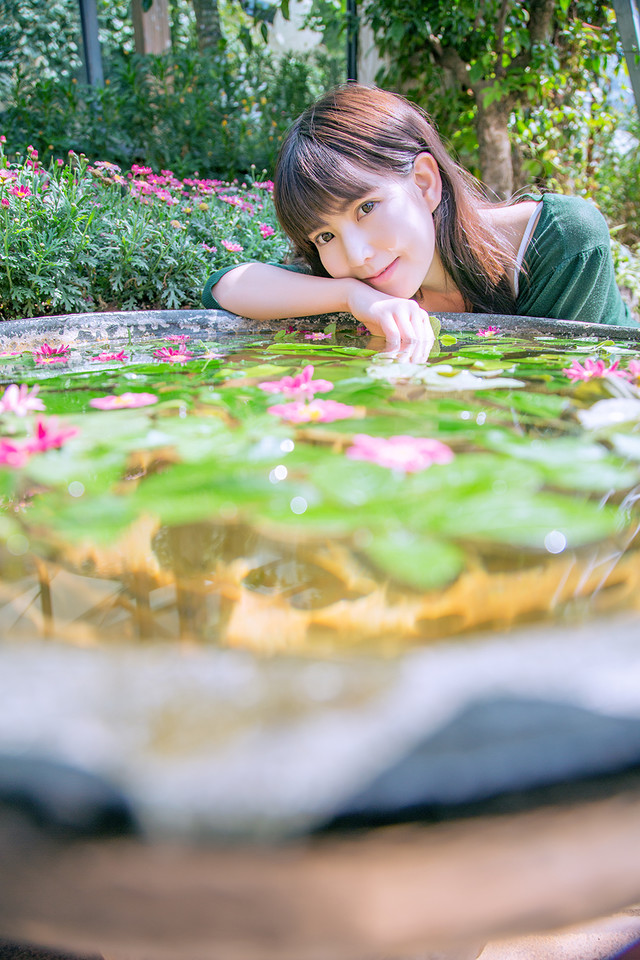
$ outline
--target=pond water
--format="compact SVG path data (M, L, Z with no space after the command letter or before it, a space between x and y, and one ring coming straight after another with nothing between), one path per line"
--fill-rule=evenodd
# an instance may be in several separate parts
M393 355L376 350L374 342L333 325L323 335L295 331L249 336L178 335L159 339L143 332L101 343L42 336L2 343L0 378L6 389L0 401L0 635L13 641L48 637L82 645L181 642L320 656L346 650L390 654L441 638L543 618L565 621L638 606L640 571L637 530L640 471L640 343L612 338L508 335L493 329L440 334L428 363L409 349Z

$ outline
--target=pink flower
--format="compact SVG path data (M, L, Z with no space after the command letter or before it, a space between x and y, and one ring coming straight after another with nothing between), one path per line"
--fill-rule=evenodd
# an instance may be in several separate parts
M305 339L310 340L317 341L327 339L331 337L331 333L315 332L305 332Z
M61 345L57 347L51 347L45 342L40 347L36 348L33 352L34 359L37 364L49 364L54 363L67 362L69 358L69 349L68 345Z
M312 380L314 366L309 364L300 373L293 377L286 376L277 381L267 381L261 382L257 385L264 391L271 394L282 394L288 397L294 397L300 399L305 398L309 399L319 392L327 392L333 389L334 383L322 379Z
M236 242L225 240L220 241L227 251L232 252L242 252L244 248L242 245Z
M123 362L128 360L128 355L123 351L116 353L112 353L104 352L90 358L94 361L104 362L115 361L119 361Z
M10 206L10 202L8 198L2 198L1 202L0 200L1 205L5 207L9 207Z
M354 415L356 411L355 407L335 401L315 399L307 403L300 401L295 401L290 403L275 405L268 408L268 412L290 423L298 423L319 422L326 423L348 418Z
M375 437L365 434L356 434L353 439L353 445L345 452L349 458L369 461L388 468L406 473L419 471L427 468L434 464L445 464L453 460L453 451L441 441L427 438L399 435L387 438Z
M500 334L500 328L495 326L490 326L486 328L482 328L477 331L478 336L486 337L487 338L494 337Z
M46 420L41 418L36 422L34 435L25 442L24 447L29 453L36 453L59 448L80 431L74 426L60 426L57 417L51 417Z
M25 184L16 184L9 189L9 193L19 198L25 198L32 195L31 190L29 186Z
M215 246L211 246L203 242L201 245L204 250L211 253L217 253L217 249Z
M640 360L633 358L628 365L628 372L632 379L636 380L640 379Z
M30 392L28 385L24 384L20 386L16 384L11 384L6 388L0 401L0 413L13 413L18 416L26 416L31 410L44 410L45 406L41 399L35 396L40 388L36 385Z
M24 443L15 443L4 438L0 438L0 465L5 465L14 468L20 468L25 465L29 458L29 451Z
M184 343L191 338L189 335L183 334L185 335L167 335L164 339L171 342L175 342Z
M363 335L367 335L369 332L368 328L363 324L359 323L356 328L356 334L361 336Z
M120 395L110 395L94 398L89 401L89 405L97 409L106 410L110 410L126 408L135 408L155 404L158 400L157 396L153 394L140 392L140 393L126 392Z
M157 359L165 362L174 363L185 363L193 358L193 354L182 347L175 349L168 347L164 347L154 351L153 356Z
M0 143L6 143L6 136L4 135L0 135Z
M604 360L595 360L591 358L587 358L583 366L579 361L574 360L569 368L563 368L562 371L568 378L574 382L603 378L607 376L616 376L628 380L632 378L632 374L625 371L619 370L619 361L616 361L608 368Z
M224 356L224 354L210 350L208 350L202 355L201 359L207 359L205 360L216 359L222 359Z
M267 224L259 223L259 228L261 235L263 239L267 239L275 234L275 229L271 226Z
M153 173L152 168L136 164L132 164L131 169L132 174L145 176Z
M16 356L20 356L20 351L0 350L0 358L3 358Z

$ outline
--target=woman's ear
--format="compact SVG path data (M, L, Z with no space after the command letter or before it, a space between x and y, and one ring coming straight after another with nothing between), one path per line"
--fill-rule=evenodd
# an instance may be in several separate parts
M414 161L413 173L414 179L429 207L432 214L440 203L442 192L442 183L440 171L437 162L431 154L425 151L417 155Z

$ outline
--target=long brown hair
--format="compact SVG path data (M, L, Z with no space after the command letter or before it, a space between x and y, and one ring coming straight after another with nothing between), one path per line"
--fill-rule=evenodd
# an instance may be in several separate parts
M416 155L429 151L439 166L442 182L442 198L433 215L436 244L443 266L465 299L468 309L480 312L513 314L516 303L507 273L515 259L477 212L490 204L477 181L450 157L425 112L397 94L351 82L327 93L303 112L290 128L281 149L274 177L274 200L278 219L293 243L295 257L306 262L315 275L327 276L314 243L308 237L329 214L365 195L371 187L364 174L386 172L404 176L411 173Z

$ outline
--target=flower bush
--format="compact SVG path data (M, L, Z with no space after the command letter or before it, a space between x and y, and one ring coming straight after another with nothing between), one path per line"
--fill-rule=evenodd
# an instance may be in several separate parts
M108 160L92 162L72 152L64 161L56 157L45 166L31 144L24 155L11 163L0 136L0 224L4 237L0 250L0 315L4 319L109 309L175 308L198 307L204 282L213 270L250 258L280 260L288 247L276 220L271 197L272 182L255 176L239 183L193 176L182 179L166 168L156 173L151 167L134 164L128 172ZM41 350L38 363L64 363L66 350Z

